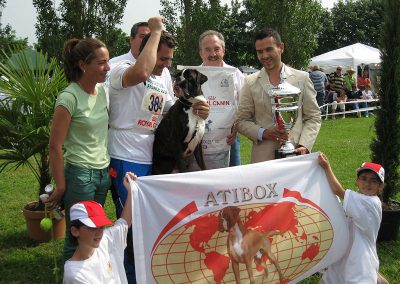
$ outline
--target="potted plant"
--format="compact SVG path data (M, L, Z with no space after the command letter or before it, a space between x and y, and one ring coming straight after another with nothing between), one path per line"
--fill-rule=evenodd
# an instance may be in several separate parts
M49 155L48 144L50 132L50 127L56 96L67 84L63 71L58 65L55 59L48 60L47 55L31 50L14 49L11 56L4 55L5 60L0 63L0 92L4 93L6 98L0 102L0 172L6 169L14 170L23 165L28 167L37 179L39 186L34 186L38 193L38 200L24 206L24 215L38 215L33 225L27 222L29 236L37 241L50 241L51 235L41 230L39 224L44 215L44 206L39 197L44 191L45 186L51 182L51 177L49 169ZM30 230L37 230L40 236L35 236L35 231Z
M399 191L400 137L400 48L400 22L399 18L400 8L400 2L395 0L384 0L384 7L381 45L380 47L382 60L380 74L379 94L380 108L377 110L375 123L376 137L371 143L372 159L374 162L382 164L385 169L385 188L382 196L383 208L383 217L380 230L378 237L378 241L389 240L396 240L398 236L400 221L400 204L394 200Z

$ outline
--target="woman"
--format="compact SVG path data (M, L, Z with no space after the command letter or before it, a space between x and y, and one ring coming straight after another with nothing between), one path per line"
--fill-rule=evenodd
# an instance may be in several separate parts
M78 201L93 200L104 206L108 189L110 185L110 178L108 174L109 157L107 150L108 119L106 94L103 86L97 83L103 83L106 79L106 75L109 70L109 53L104 43L94 38L87 38L83 39L72 39L66 42L63 53L64 59L64 69L69 85L57 98L49 142L51 171L57 188L46 203L51 209L62 200L64 202L66 217L66 232L70 231L70 219L69 208ZM69 259L75 251L75 245L70 241L68 232L67 232L64 246L64 261ZM63 147L65 162L64 168Z

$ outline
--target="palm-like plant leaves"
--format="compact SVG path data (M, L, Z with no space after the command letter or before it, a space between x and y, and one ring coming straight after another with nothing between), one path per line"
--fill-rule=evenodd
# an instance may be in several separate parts
M5 93L8 97L0 102L0 172L7 168L15 169L25 164L31 169L38 181L41 190L52 180L49 171L48 145L51 122L56 95L68 85L62 69L58 65L55 59L48 60L47 55L35 51L15 49L13 54L0 64L0 92Z

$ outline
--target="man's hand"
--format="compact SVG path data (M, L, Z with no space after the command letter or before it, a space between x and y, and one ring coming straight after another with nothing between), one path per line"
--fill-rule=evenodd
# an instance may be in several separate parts
M159 16L154 16L156 17L151 17L148 21L148 26L151 32L155 32L160 31L160 33L163 29L163 17Z
M264 130L262 138L264 139L262 140L267 140L267 139L275 141L284 142L288 140L288 135L286 131L285 130L278 127L272 127L274 128L266 129Z
M205 120L206 119L207 119L209 115L210 109L209 105L205 102L199 101L192 105L193 110L193 114L198 116Z
M229 145L232 145L235 141L237 133L237 125L236 123L232 126L231 131L231 133L227 135L226 139L226 143Z

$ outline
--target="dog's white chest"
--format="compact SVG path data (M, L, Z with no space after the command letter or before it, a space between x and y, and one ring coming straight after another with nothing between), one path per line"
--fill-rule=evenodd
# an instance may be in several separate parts
M189 130L184 141L186 143L188 143L188 148L192 153L196 147L201 141L203 137L205 130L205 121L201 118L193 114L193 112L192 108L187 109L189 110L185 110L188 116L188 126Z
M244 251L242 246L243 238L243 234L239 227L236 225L232 228L234 237L230 238L230 246L232 249L232 253L240 258L244 255Z

